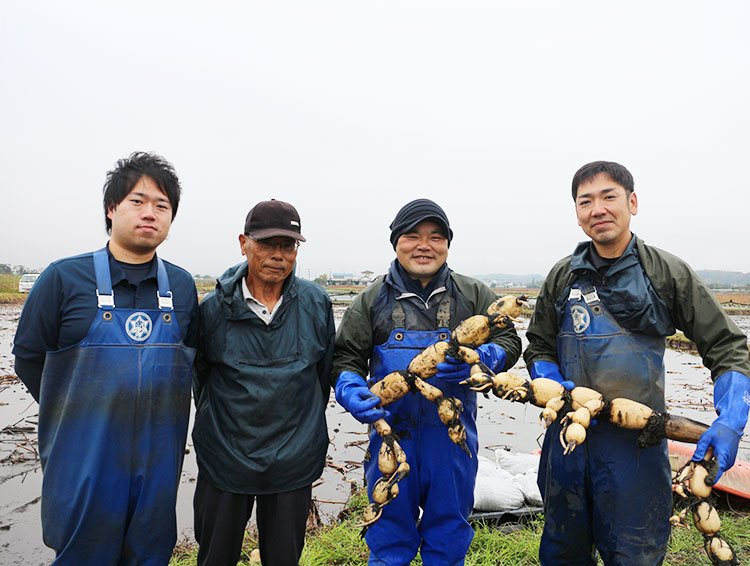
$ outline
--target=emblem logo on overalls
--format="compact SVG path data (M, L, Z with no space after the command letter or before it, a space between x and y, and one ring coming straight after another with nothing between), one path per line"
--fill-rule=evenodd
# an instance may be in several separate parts
M574 305L570 309L574 331L578 334L582 333L589 327L590 321L590 317L588 311L580 305Z
M150 335L152 331L152 322L150 318L146 313L140 312L136 312L128 317L125 323L125 329L129 337L136 341L140 342L146 340Z

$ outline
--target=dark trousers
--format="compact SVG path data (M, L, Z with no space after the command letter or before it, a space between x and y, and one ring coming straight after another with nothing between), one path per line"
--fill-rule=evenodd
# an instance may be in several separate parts
M274 494L258 495L236 494L217 489L202 477L199 472L194 498L194 524L195 536L199 546L197 566L236 566L240 556L246 525L251 516L254 503L257 499L256 521L258 529L260 554L263 566L297 566L304 544L306 523L310 508L312 485L306 486L293 491Z

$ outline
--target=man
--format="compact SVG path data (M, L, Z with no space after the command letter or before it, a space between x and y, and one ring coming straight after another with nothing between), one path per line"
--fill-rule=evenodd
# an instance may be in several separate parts
M582 385L599 391L607 398L625 397L645 404L656 411L665 412L663 356L666 336L673 334L676 326L694 340L714 380L714 399L718 417L702 436L692 458L701 460L710 446L719 464L719 475L732 466L747 418L750 386L747 340L687 264L677 257L647 245L630 231L630 219L639 211L632 175L618 163L597 161L583 166L573 177L572 191L578 223L590 240L579 244L572 255L555 264L541 289L527 335L530 344L523 355L532 378L547 377L563 383L567 389ZM538 480L545 502L545 524L539 554L543 565L594 565L596 548L606 565L659 565L663 561L670 532L671 482L666 440L656 447L636 449L636 433L602 421L589 428L584 446L565 456L558 440L561 425L556 421L545 436Z
M172 166L158 155L134 152L107 174L103 203L109 242L102 250L56 261L45 269L29 294L20 319L14 345L17 373L39 404L38 438L43 475L42 494L42 523L44 542L56 552L55 565L167 565L176 539L175 504L187 432L193 359L197 342L198 303L194 281L186 271L159 258L154 251L166 238L178 208L181 188Z
M199 469L194 502L196 538L199 544L198 565L235 565L239 558L246 525L255 502L261 560L265 565L296 566L302 553L313 482L322 475L329 439L324 411L329 397L335 328L330 299L320 287L293 275L299 242L304 242L298 213L290 203L273 200L258 203L247 215L244 232L239 235L240 251L247 261L230 268L219 278L215 290L201 302L201 328L195 394L197 409L193 434Z
M480 281L451 272L446 262L453 234L444 210L430 199L417 199L401 208L391 225L391 241L397 256L385 277L379 278L356 298L345 314L337 334L333 374L337 378L335 389L337 401L362 423L370 423L385 416L405 450L410 468L410 475L399 482L399 495L383 509L382 517L367 530L366 541L370 550L369 565L407 566L420 550L423 563L433 565L462 565L474 532L466 520L473 507L473 491L477 467L476 394L458 383L469 376L469 366L451 359L437 366L440 372L428 381L447 395L460 399L465 407L461 419L465 426L471 458L449 439L448 431L439 419L435 405L414 392L382 409L368 388L391 372L406 369L414 356L433 343L446 339L460 322L474 314L483 314L497 296ZM502 371L515 363L520 353L520 340L511 326L494 333L491 342L478 348L481 359L492 371ZM377 460L381 439L372 429L365 469L368 492L380 476Z

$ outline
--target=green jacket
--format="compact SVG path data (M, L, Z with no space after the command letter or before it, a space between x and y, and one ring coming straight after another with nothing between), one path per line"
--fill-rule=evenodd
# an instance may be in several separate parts
M357 296L345 313L336 335L335 350L332 375L332 382L336 381L341 372L346 370L354 372L365 378L369 372L369 361L375 344L374 335L373 308L384 284L385 277L379 277ZM495 293L479 280L451 272L450 277L456 290L468 304L471 314L486 314L487 307L498 298ZM520 356L521 342L514 328L508 327L493 331L490 341L502 347L506 354L506 368L512 367ZM392 304L387 300L383 302L383 308L390 309ZM409 328L405 330L435 330L435 328ZM461 322L451 320L451 330Z
M673 324L696 344L705 366L709 368L713 379L729 371L737 371L750 377L750 367L747 338L732 320L688 264L675 256L656 248L645 245L641 239L634 236L640 262L656 293L667 305ZM555 303L563 294L567 295L576 275L570 270L571 256L567 256L554 266L547 277L537 299L535 310L527 332L529 344L523 355L528 367L537 360L558 363L556 338L559 330L559 323Z
M266 324L245 304L240 281L247 273L248 265L244 263L230 268L219 278L216 289L200 303L200 343L196 365L195 393L196 409L193 437L200 472L215 488L233 493L250 494L265 494L289 491L309 485L322 474L329 442L325 413L330 391L329 381L335 329L330 299L318 285L290 275L284 283L283 300L270 324Z

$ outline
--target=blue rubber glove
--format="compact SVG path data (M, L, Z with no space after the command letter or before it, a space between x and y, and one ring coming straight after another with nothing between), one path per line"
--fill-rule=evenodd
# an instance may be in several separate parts
M388 414L384 409L375 407L380 403L380 399L371 393L365 382L364 378L353 372L349 371L342 371L339 376L334 388L336 400L356 419L363 424L371 423L381 418L385 418Z
M560 371L559 365L555 363L546 361L535 361L532 365L529 371L532 379L541 378L551 379L561 384L566 390L570 390L575 387L575 383L569 380L565 380Z
M703 459L709 447L713 447L713 454L718 463L719 467L714 483L718 482L721 475L733 466L737 455L738 445L748 419L748 413L750 409L750 378L737 371L730 371L718 377L714 384L714 404L718 417L701 436L698 442L692 460L697 461Z
M445 361L437 364L438 373L434 376L445 382L450 382L457 383L469 378L470 374L470 364L453 358L449 356L445 356ZM478 353L481 362L489 368L494 374L505 368L506 354L502 347L492 343L480 345L475 351Z

